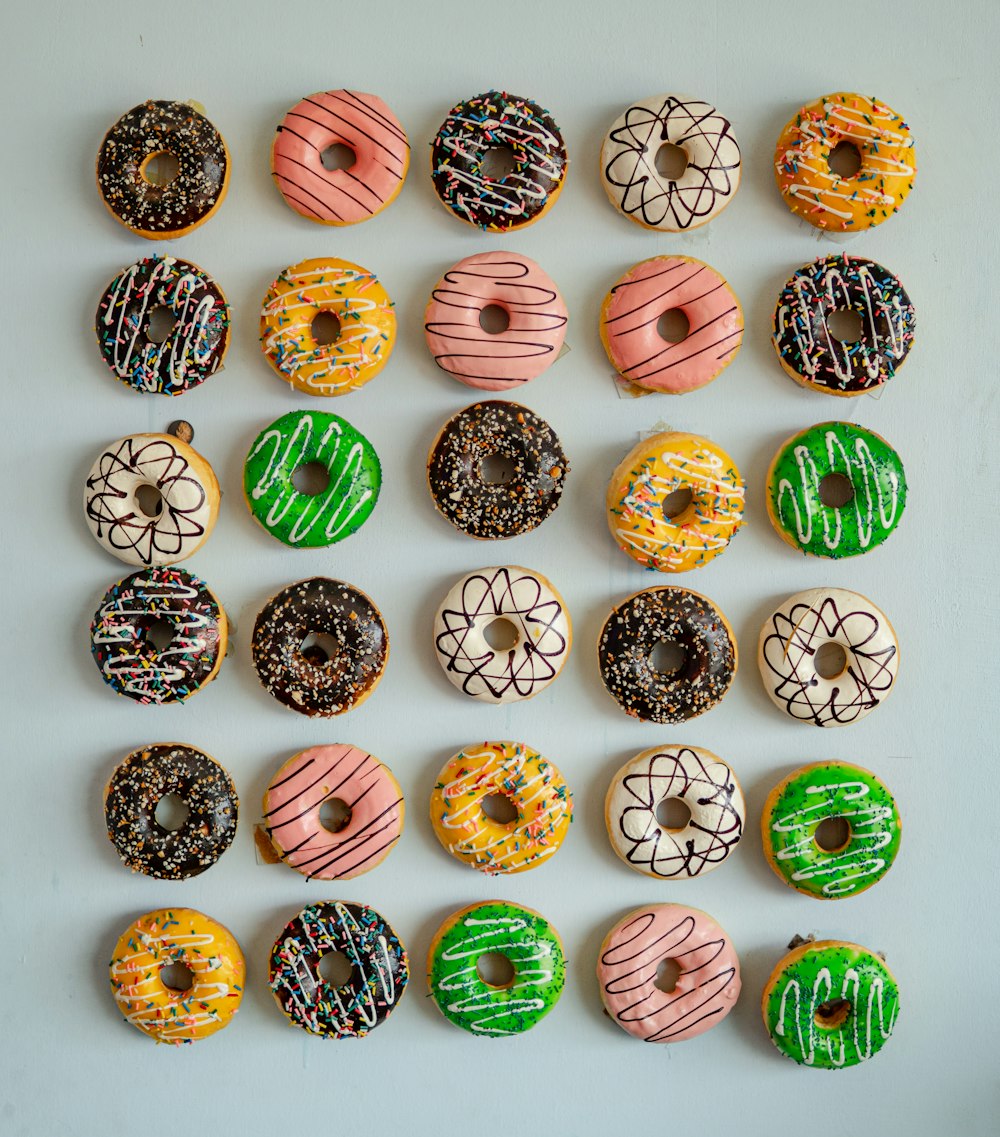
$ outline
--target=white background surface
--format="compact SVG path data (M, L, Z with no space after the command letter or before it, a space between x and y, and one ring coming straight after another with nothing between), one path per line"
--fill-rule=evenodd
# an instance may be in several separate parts
M48 1L5 14L5 471L5 837L0 865L5 993L0 1008L2 1134L373 1131L427 1133L768 1132L987 1133L996 1104L996 860L990 836L997 795L994 435L996 431L996 7L991 3L903 5L709 2L700 5L440 4L60 4ZM803 102L838 88L875 94L907 116L917 140L918 185L900 215L849 245L899 273L918 309L918 341L907 365L881 397L839 401L800 390L781 373L767 335L775 295L793 269L830 248L788 214L773 186L770 157L779 128ZM680 582L712 596L734 624L743 658L734 687L719 708L677 729L627 719L600 687L593 645L609 606L655 581L615 549L603 524L603 488L615 462L657 419L713 438L733 455L750 483L749 524L725 554ZM561 507L538 531L503 544L479 544L454 532L431 508L422 467L437 426L475 396L435 367L423 343L421 311L438 275L463 255L504 246L536 258L561 286L570 309L569 354L517 396L558 430L574 467ZM278 382L256 347L256 308L282 267L312 255L338 255L375 269L397 302L401 336L388 368L364 390L328 404L374 440L386 469L382 502L361 532L331 551L289 551L253 524L241 498L242 458L260 427L306 401ZM189 419L225 490L216 533L189 564L220 596L237 623L236 649L212 687L181 707L145 708L111 695L89 657L86 625L104 589L127 572L89 537L79 508L83 477L101 445L126 433L162 429L178 415ZM597 333L597 311L605 291L631 263L669 250L701 257L727 275L745 306L748 334L736 362L710 387L679 399L617 400ZM256 864L251 833L270 772L297 749L348 740L387 760L407 794L407 830L384 865L341 888L307 883L287 867ZM666 899L706 908L728 929L742 957L744 992L733 1014L709 1034L674 1046L641 1046L603 1016L593 969L604 932L633 906ZM867 593L893 618L903 649L897 693L855 727L824 732L784 719L764 696L753 656L762 618L790 592L830 583ZM697 239L656 237L616 215L597 182L598 149L606 129L629 100L665 90L703 96L731 118L744 155L743 184L733 204ZM797 556L770 530L763 504L763 476L775 446L794 430L840 415L884 433L906 460L911 496L899 532L871 555L834 564ZM766 791L797 764L832 757L870 766L895 790L906 828L897 867L874 890L844 902L819 903L786 889L765 865L755 827ZM493 85L538 99L563 127L573 165L562 200L536 227L498 241L459 224L437 204L427 172L427 144L451 104ZM672 741L705 746L732 762L749 797L748 837L724 868L699 881L662 885L630 871L613 857L604 830L602 803L611 774L640 749ZM462 572L503 561L538 567L561 589L575 621L576 645L562 678L531 702L498 709L461 698L433 661L429 622L439 598ZM277 930L307 901L338 896L375 905L409 945L414 975L406 999L384 1026L362 1041L323 1042L287 1026L266 987L266 955ZM422 960L439 921L462 904L500 895L541 909L562 932L571 966L563 1000L537 1029L516 1040L478 1040L447 1024L426 996ZM375 696L341 721L311 721L288 712L259 688L248 658L248 634L262 601L293 579L335 575L365 588L382 608L392 639L392 660ZM94 347L93 316L101 290L122 267L154 251L177 252L213 273L234 305L235 338L225 371L179 401L134 394L109 376ZM564 770L578 813L563 851L542 869L492 881L450 859L434 840L425 804L439 766L463 745L488 737L521 738ZM291 213L270 183L268 155L274 124L304 94L344 85L381 94L407 127L415 157L401 198L379 218L347 230L324 229ZM182 739L210 752L232 771L243 801L237 841L216 867L188 883L161 883L125 872L103 832L102 787L116 763L137 745ZM229 1029L192 1047L158 1047L121 1021L109 993L106 968L116 936L141 912L164 905L199 907L233 929L249 961L248 995ZM202 230L158 247L132 236L107 215L94 187L93 161L103 133L123 111L148 97L201 100L234 156L228 201ZM885 952L903 990L898 1031L877 1060L838 1074L800 1069L773 1050L759 1017L761 987L795 931L856 940Z

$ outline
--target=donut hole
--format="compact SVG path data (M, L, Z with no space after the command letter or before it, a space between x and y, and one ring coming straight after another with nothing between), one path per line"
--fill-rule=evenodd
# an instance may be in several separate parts
M325 491L329 487L330 477L328 469L321 461L308 461L297 467L291 477L292 484L298 493L308 496L317 496Z
M832 680L837 678L847 670L847 655L845 650L840 644L833 642L826 642L819 647L815 653L813 664L816 672L823 679Z
M501 952L486 952L479 956L476 965L476 970L479 977L485 984L493 988L500 989L509 988L513 984L515 976L515 969L510 959Z
M175 630L173 624L165 619L152 617L140 622L139 631L142 641L159 653L165 651L173 641Z
M684 311L678 308L673 308L662 313L657 322L657 332L662 339L670 343L678 343L683 341L688 335L690 331L690 322Z
M341 333L341 321L335 312L325 309L317 312L311 322L311 336L319 347L332 345L340 339Z
M479 325L487 334L496 335L507 331L510 324L509 314L504 308L496 304L488 304L479 312Z
M335 637L323 632L311 632L303 639L299 650L302 657L309 663L318 667L326 665L339 654L340 650L338 642Z
M488 181L495 182L503 181L506 177L516 171L518 163L512 147L500 145L486 149L483 153L479 165L479 170L481 177Z
M838 852L846 848L852 837L852 831L848 820L841 816L826 817L819 823L814 834L814 840L817 846L824 852Z
M650 665L654 670L662 675L671 676L680 672L686 663L687 653L681 645L673 641L659 641L653 648L649 658Z
M667 494L662 500L662 511L667 521L672 521L678 518L687 511L693 500L692 488L688 486L683 486Z
M841 1026L846 1020L850 1012L851 1004L849 1000L842 998L827 1000L817 1007L814 1016L815 1024L822 1029L832 1030Z
M177 324L177 318L174 312L167 305L160 305L151 309L148 314L145 332L146 338L149 343L160 345L167 341L172 334Z
M174 832L182 828L186 822L190 812L188 804L178 795L171 792L161 797L155 808L154 814L155 822L160 829L166 832Z
M690 822L692 817L691 810L683 799L676 797L665 797L657 805L655 811L656 820L662 829L669 832L677 832L686 828Z
M498 617L485 626L483 632L484 638L489 646L496 652L510 651L516 648L520 640L520 633L518 627L511 621L503 617Z
M826 506L832 508L839 508L848 504L854 498L854 489L850 479L845 475L837 473L831 473L826 475L820 480L818 490L821 502Z
M827 315L827 326L830 336L837 341L846 344L851 344L861 341L863 333L863 323L862 316L856 311L849 309L835 309Z
M320 978L328 985L338 989L347 986L351 981L354 971L353 964L346 954L337 950L332 950L323 954L319 959L317 969Z
M329 832L335 834L339 833L349 825L352 815L351 807L341 798L328 798L321 804L319 812L319 823Z
M180 993L188 991L194 986L194 973L184 962L176 961L164 964L160 969L159 976L161 982L168 990Z
M861 153L856 145L848 140L842 140L831 150L828 156L828 163L830 171L842 179L853 179L859 172L862 165Z
M665 993L672 993L676 988L682 969L676 960L668 958L661 960L657 966L655 977L653 983L657 989Z
M164 500L161 491L155 486L151 484L142 484L135 490L135 502L138 509L145 517L152 519L159 517L163 509Z
M327 171L349 170L356 164L357 156L353 148L343 142L335 142L320 153L320 162Z
M495 792L484 797L481 803L481 809L486 817L498 824L505 825L511 825L519 819L519 811L510 798L503 793Z
M142 163L139 170L140 175L144 181L151 185L161 188L168 186L178 175L180 168L179 160L175 155L167 151L157 151L147 156Z
M484 482L491 485L501 485L509 483L513 478L516 472L516 466L513 460L502 454L493 454L481 459L478 468L478 476Z
M657 151L654 160L654 165L657 173L663 178L670 181L677 181L684 175L689 163L687 153L683 148L668 142L664 142Z

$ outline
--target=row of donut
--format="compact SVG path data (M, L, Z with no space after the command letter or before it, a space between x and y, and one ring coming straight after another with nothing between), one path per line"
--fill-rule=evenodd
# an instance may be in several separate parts
M670 903L643 906L622 918L608 931L598 953L597 978L604 1009L616 1024L638 1040L662 1043L688 1041L722 1022L735 1005L742 988L739 959L730 937L712 917L700 910ZM410 979L409 956L397 933L381 914L366 904L325 900L305 907L277 934L268 959L268 986L289 1023L321 1038L362 1038L387 1019L401 1000ZM533 1028L554 1008L565 986L567 962L560 935L538 911L505 900L477 902L450 915L438 929L428 950L426 970L429 993L448 1022L479 1037L512 1037ZM193 909L157 909L138 918L121 935L110 962L111 990L124 1019L158 1042L191 1043L225 1028L238 1010L245 990L246 968L240 945L224 925ZM898 984L880 954L842 940L796 941L774 969L762 992L763 1025L780 1053L802 1065L823 1068L848 1068L877 1054L893 1031L899 1008ZM500 954L509 962L504 980L487 970L486 958ZM671 960L679 973L671 990L658 975L658 967ZM344 961L344 978L327 979L329 957ZM180 967L179 990L163 982Z
M772 342L785 373L809 389L838 396L854 396L877 389L894 376L912 348L916 325L914 308L899 278L879 263L849 254L827 254L795 271L778 296L772 324ZM509 391L540 375L561 355L569 314L556 283L536 262L516 252L478 252L452 266L434 286L424 319L425 340L436 364L463 384L482 390ZM610 361L621 378L645 391L683 394L710 383L734 358L743 340L744 318L739 300L723 276L708 264L689 257L664 254L633 265L611 288L601 306L600 335ZM352 262L323 256L289 266L271 283L260 307L259 332L263 354L280 378L308 396L338 396L357 390L383 370L395 346L397 321L393 301L375 273ZM99 351L112 374L133 390L175 396L197 386L222 366L230 340L230 308L218 283L198 265L170 256L149 256L124 269L110 283L99 301L95 323ZM836 321L854 318L857 327L836 333ZM681 324L674 332L660 323L666 312Z
M773 170L781 196L792 213L822 231L851 232L870 228L896 213L912 189L916 170L913 138L903 117L876 99L851 92L837 92L815 100L798 110L778 136ZM624 216L648 229L679 233L708 223L730 202L741 181L741 153L730 122L706 101L669 94L648 97L625 108L606 134L600 153L601 182L612 204ZM553 206L563 187L569 161L565 141L551 114L532 100L492 89L453 106L430 144L430 171L434 188L443 205L458 219L488 232L505 232L534 223ZM284 200L299 216L328 225L349 225L367 220L388 206L402 190L411 152L404 128L382 98L358 91L332 90L310 95L293 106L277 127L271 153L272 174ZM97 156L97 185L111 215L136 234L153 240L181 236L209 219L222 204L230 179L230 157L224 139L197 104L151 99L129 110L108 130Z
M767 695L778 708L797 721L821 727L843 726L863 718L887 699L896 681L900 650L889 619L865 596L840 588L816 588L790 596L765 620L758 641L758 665ZM737 670L737 641L725 616L707 597L676 585L647 588L615 606L606 618L596 648L602 684L623 711L634 718L666 725L678 725L713 708L727 693ZM572 643L571 621L562 598L546 578L522 566L506 565L471 572L454 583L432 620L434 654L448 680L464 695L494 705L531 698L561 673ZM290 584L266 603L255 619L249 650L260 684L285 707L310 717L334 717L360 705L379 683L389 656L389 636L380 611L367 595L344 581L315 577ZM103 680L119 694L145 705L185 701L217 675L228 645L228 622L221 604L203 581L181 567L155 567L138 571L112 586L100 603L90 628L92 654ZM499 620L513 626L514 642L494 648L488 630ZM662 644L674 648L683 661L673 668L657 666ZM832 643L841 661L832 670L820 655Z
M261 837L271 842L265 856L283 861L308 879L342 880L370 871L386 859L402 835L405 812L403 791L387 765L352 744L313 746L287 759L274 773L263 796ZM613 850L632 869L661 880L690 880L720 867L745 835L746 803L732 766L704 748L675 745L648 748L624 764L614 775L604 801L605 823ZM811 763L786 776L769 794L761 814L761 830L766 860L782 880L806 896L832 900L854 896L878 882L893 864L900 846L901 822L894 798L885 784L870 771L846 762ZM573 795L557 766L524 742L488 741L468 746L445 762L430 794L430 820L442 847L460 862L487 874L516 874L546 863L560 848L574 815ZM158 879L185 880L205 872L227 851L236 833L240 803L231 776L216 760L187 743L156 743L132 752L116 767L104 791L107 834L127 869ZM157 810L164 798L181 802L188 813L175 829L157 822ZM661 807L689 815L675 825L661 822Z

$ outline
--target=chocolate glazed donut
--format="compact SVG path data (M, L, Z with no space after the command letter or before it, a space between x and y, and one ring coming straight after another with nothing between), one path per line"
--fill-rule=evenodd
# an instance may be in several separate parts
M108 835L125 865L132 870L159 879L183 880L197 875L214 864L230 845L236 832L239 801L230 775L209 756L190 746L163 742L132 752L115 770L105 791L105 811ZM161 798L174 794L186 804L189 815L177 830L167 830L156 821L155 812Z
M681 587L665 586L641 591L612 610L602 630L598 645L599 668L605 687L626 713L643 721L672 725L681 723L712 708L727 692L737 668L737 642L725 617L706 597ZM655 669L651 657L658 643L674 644L683 649L685 658L679 669L666 674Z

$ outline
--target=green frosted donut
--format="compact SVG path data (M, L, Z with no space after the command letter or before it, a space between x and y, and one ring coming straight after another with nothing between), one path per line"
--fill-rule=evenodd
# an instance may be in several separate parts
M764 851L770 865L781 878L798 891L820 899L836 899L855 895L874 885L890 868L900 847L901 821L892 793L873 773L853 764L832 762L811 764L794 771L771 791L764 805L761 822ZM844 818L850 830L846 845L828 852L814 839L820 822L834 818Z
M773 526L789 545L811 555L837 559L862 554L884 542L897 525L905 506L907 487L902 463L897 453L880 435L847 422L827 422L812 427L788 439L773 458L767 481L767 507ZM822 480L833 473L848 478L854 497L843 506L826 506L819 495Z
M479 1036L506 1036L520 1034L537 1024L557 1002L565 982L565 962L560 935L538 912L505 901L477 903L450 916L438 931L429 951L427 968L430 991L443 1015L452 1023ZM504 954L514 969L513 980L502 988L481 980L476 967L480 957L488 953Z
M244 466L244 489L248 505L255 519L274 537L293 547L326 547L346 538L359 529L374 509L381 487L381 466L377 455L369 440L341 417L321 411L296 411L285 414L260 433L251 448ZM319 464L328 472L328 485L315 495L298 491L292 481L295 471L307 464Z
M856 944L832 940L804 944L787 954L774 970L763 992L762 1011L766 1028L779 1052L801 1064L826 1069L836 1069L855 1065L877 1054L891 1034L899 1011L899 990L893 975L879 956Z

